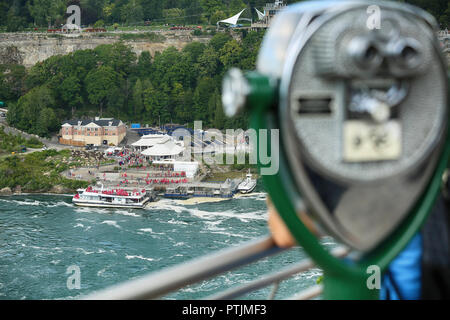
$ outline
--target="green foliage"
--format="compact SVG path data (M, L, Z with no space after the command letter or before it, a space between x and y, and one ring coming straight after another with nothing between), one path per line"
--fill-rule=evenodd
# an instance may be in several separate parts
M66 8L66 4L64 0L31 0L27 2L26 7L32 19L34 24L42 26L55 24L64 22L63 20Z
M25 19L22 17L9 14L6 20L6 31L9 32L13 32L22 31L24 28L25 23Z
M168 9L164 9L163 12L163 17L165 22L171 24L177 24L182 23L185 15L185 11L183 9L177 8L172 8Z
M127 23L134 23L143 21L144 16L143 13L143 9L141 5L139 0L129 0L121 9L121 20Z
M210 24L214 25L217 24L218 21L223 20L227 18L227 14L224 11L218 10L211 15L210 22Z
M221 19L230 17L245 8L257 7L261 11L266 2L273 2L264 0L138 0L15 0L0 0L0 26L7 26L7 31L18 31L30 26L46 27L51 26L58 26L65 23L65 10L70 3L79 4L82 9L82 24L100 26L99 21L103 21L105 25L124 24L132 26L144 25L144 21L150 21L154 24L177 24L181 25L190 24L201 24L205 23L214 24ZM449 27L450 5L447 0L401 0L420 7L433 14L444 29ZM256 19L256 14L254 10L246 10L243 17ZM303 0L287 0L288 4Z
M120 75L114 71L111 67L107 66L101 66L98 68L94 69L89 72L85 80L85 84L88 94L88 98L91 103L100 107L99 114L102 115L103 111L103 107L106 102L108 98L112 98L111 95L115 93L117 88L117 83L120 79Z
M181 51L171 47L153 57L145 50L138 58L130 47L121 42L110 45L101 45L92 50L83 50L64 55L54 56L37 64L27 71L23 67L4 65L0 65L0 83L4 84L0 90L0 100L8 101L9 108L7 119L9 124L24 131L46 137L59 130L61 121L78 117L92 117L96 116L115 117L128 122L140 122L155 125L171 122L192 125L194 120L202 120L205 127L230 128L247 127L246 115L232 119L226 119L222 112L221 97L221 79L226 71L233 66L253 70L263 33L250 32L245 34L242 41L237 41L227 34L217 33L208 44L192 42Z
M94 24L94 28L103 28L105 26L105 22L104 21L100 19L101 20L99 20Z
M31 153L22 157L12 156L0 159L0 188L10 187L12 189L20 185L23 192L48 192L57 184L74 191L78 188L89 186L87 181L68 180L59 174L68 168L68 165L62 163L63 158L68 156L66 151L57 152L56 150L46 150L46 151Z
M7 134L4 130L4 126L0 126L0 153L5 153L20 152L23 146L30 148L42 148L43 144L37 139L33 137L30 139L26 139L18 135L15 135L11 133Z
M26 94L19 99L17 104L11 104L7 116L7 120L9 124L29 133L36 134L42 136L48 136L49 132L54 131L57 125L57 120L54 110L51 108L55 106L55 100L52 92L47 86L39 86L32 89Z
M0 101L5 101L7 102L12 101L16 101L24 93L26 89L25 82L27 73L25 67L19 65L9 64L7 65L0 65Z

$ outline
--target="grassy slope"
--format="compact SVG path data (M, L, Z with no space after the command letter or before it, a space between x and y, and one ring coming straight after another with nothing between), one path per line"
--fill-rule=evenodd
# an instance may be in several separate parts
M19 156L15 155L6 157L0 160L0 189L8 187L14 190L17 186L21 186L21 192L49 192L54 186L59 185L69 190L73 191L78 188L87 186L89 182L72 180L66 179L59 174L68 169L70 164L63 163L63 159L70 157L70 151L66 150L58 152L54 150L47 150Z

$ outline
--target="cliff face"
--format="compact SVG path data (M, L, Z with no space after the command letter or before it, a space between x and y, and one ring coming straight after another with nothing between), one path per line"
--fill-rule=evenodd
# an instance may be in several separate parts
M92 49L103 44L111 44L120 41L120 34L116 35L93 35L89 34L75 35L71 35L24 33L4 33L0 35L0 64L20 64L26 67L31 67L38 62L43 61L52 56L57 55L63 55L77 50ZM144 51L149 51L152 56L158 51L160 52L171 46L181 49L192 41L197 41L205 43L209 41L210 37L195 37L191 35L191 31L178 31L174 32L160 32L166 39L160 42L151 42L147 40L128 40L123 42L131 47L134 52L139 55Z

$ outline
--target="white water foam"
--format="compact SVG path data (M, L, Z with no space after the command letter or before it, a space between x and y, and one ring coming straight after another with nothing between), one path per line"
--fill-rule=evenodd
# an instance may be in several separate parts
M167 221L166 222L170 224L181 225L189 225L189 223L179 220L176 220L172 219Z
M105 209L89 207L76 207L75 212L80 213L98 213L103 214L109 212Z
M75 250L82 253L86 255L94 254L98 254L105 253L106 251L102 249L98 249L97 251L88 251L83 248L76 248Z
M122 228L118 225L117 221L111 220L106 220L104 221L100 224L105 224L116 227L116 228L120 229Z
M86 230L88 230L92 227L88 226L90 227L85 227L82 223L78 223L73 227L76 228L82 228Z
M178 242L173 245L174 247L185 246L190 248L192 247L184 242Z
M165 235L165 233L158 233L153 231L152 228L143 228L138 230L146 233L149 233L155 235Z
M147 210L153 211L153 209L155 209L173 211L177 213L181 213L184 209L184 207L175 205L173 201L169 199L162 199L156 202L152 202L147 206L144 208Z
M49 204L45 206L48 207L59 207L63 206L68 207L74 207L74 205L73 204L62 201L59 201L53 204Z
M242 200L249 199L254 200L258 200L265 201L267 198L267 193L262 193L262 192L260 193L242 194L239 195L234 198L235 199Z
M216 221L206 221L204 222L206 226L207 230L212 231L221 231L225 230L225 228L219 227L217 226L223 222L223 220L218 220Z
M245 212L240 213L235 210L217 211L207 211L201 210L197 208L189 206L178 205L170 199L163 199L157 202L153 203L152 202L152 206L146 208L147 210L152 209L166 210L178 213L186 212L196 217L207 220L215 220L219 217L235 218L240 220L243 222L248 222L251 220L267 220L267 213L265 210L261 211ZM257 196L265 196L264 192ZM174 222L163 221L167 223L172 223Z
M233 218L238 219L243 222L248 222L251 220L267 220L267 211L258 211L250 212L238 213L232 210L212 212L203 211L198 209L192 209L186 208L187 212L194 216L206 219L216 219L219 217Z
M234 237L248 239L254 239L254 237L236 233L232 233L223 231L211 231L208 233L214 234L218 234L225 235L229 237Z
M29 206L38 206L49 207L49 208L65 206L68 207L74 207L74 205L70 203L64 202L65 201L50 202L35 200L34 201L7 199L0 199L0 202L18 204L16 205Z
M32 202L28 201L12 200L10 201L13 203L15 203L20 205L35 206L39 206L43 204L43 203L37 200L35 200Z
M148 258L141 256L143 255L126 255L126 259L130 260L131 259L139 259L149 261L154 261L156 260L152 258Z
M115 210L114 212L118 214L126 216L138 217L141 216L137 214L129 211L123 210Z

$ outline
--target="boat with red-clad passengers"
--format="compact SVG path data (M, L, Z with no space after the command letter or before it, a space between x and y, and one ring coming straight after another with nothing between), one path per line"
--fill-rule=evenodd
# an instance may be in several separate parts
M140 209L144 208L147 202L151 201L151 197L145 189L138 190L136 189L132 190L116 189L104 189L102 185L100 189L89 186L87 189L78 189L72 200L74 204L78 206L95 207L127 208Z

